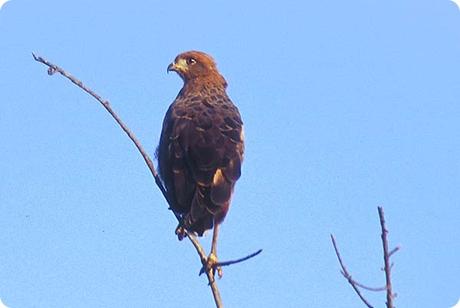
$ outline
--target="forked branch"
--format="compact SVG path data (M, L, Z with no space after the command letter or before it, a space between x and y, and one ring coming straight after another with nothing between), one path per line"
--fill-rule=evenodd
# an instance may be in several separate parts
M399 245L390 251L388 249L388 241L387 237L388 231L386 228L385 223L383 208L382 207L378 207L379 216L382 232L381 236L383 248L384 262L384 269L385 273L386 281L385 287L369 287L360 283L352 278L345 265L343 261L339 251L337 245L334 235L330 235L335 252L341 267L341 272L345 279L347 280L361 300L367 307L371 308L373 307L365 298L360 291L360 288L365 290L378 292L379 291L386 291L387 296L386 305L387 308L394 308L393 301L395 295L392 291L391 274L391 268L390 257L400 249Z
M344 277L349 283L352 287L356 293L366 306L370 308L374 308L373 307L364 297L361 293L358 287L363 285L361 284L356 282L349 273L344 263L343 262L337 246L335 238L333 234L330 235L333 245L334 249L340 265L341 267L341 272ZM370 289L367 287L365 287L365 289Z

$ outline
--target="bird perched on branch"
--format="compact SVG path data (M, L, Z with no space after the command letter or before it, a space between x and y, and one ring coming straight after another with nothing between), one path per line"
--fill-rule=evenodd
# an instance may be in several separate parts
M216 64L211 56L199 51L189 51L178 55L168 67L167 71L175 71L185 83L176 98L169 108L164 119L160 141L157 151L160 176L166 188L171 208L181 219L176 231L180 241L188 231L202 236L205 231L213 228L213 238L210 258L217 260L216 251L218 227L228 212L235 183L240 177L244 149L243 124L238 110L226 93L227 82L217 69Z

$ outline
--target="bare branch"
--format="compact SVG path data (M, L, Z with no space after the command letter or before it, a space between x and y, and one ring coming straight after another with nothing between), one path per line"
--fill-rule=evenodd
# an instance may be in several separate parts
M358 288L358 286L349 273L343 262L337 246L335 238L333 234L330 235L332 241L335 252L341 267L343 276L344 276L353 288L357 294L366 306L370 308L374 308L373 307L363 296ZM370 289L367 286L366 289Z
M39 56L32 53L34 60L48 66L48 74L52 75L57 72L62 75L98 101L110 114L132 141L142 156L154 179L156 184L162 193L166 201L170 204L166 191L156 170L150 157L134 134L124 123L111 107L109 101L105 100L91 89L86 86L79 80L58 66ZM212 292L216 307L223 307L222 301L218 287L214 278L214 274L212 270L206 271L206 272L206 273ZM206 264L207 257L203 249L195 236L191 233L187 233L187 236L195 248L199 256L202 263ZM180 217L176 212L172 211L178 221L180 221Z
M396 294L392 292L391 273L391 269L394 263L390 263L390 257L395 253L400 250L401 246L397 246L389 252L388 250L388 242L387 238L388 230L386 229L383 209L382 207L378 207L379 216L382 233L381 236L383 246L384 258L384 268L382 269L385 273L386 281L385 287L378 288L374 288L368 287L352 279L351 275L348 272L342 260L336 244L335 237L331 234L332 242L341 267L342 269L341 273L348 281L361 299L368 307L372 307L364 298L357 287L359 287L371 291L386 291L386 295L387 299L386 304L387 308L394 308L393 304L393 300L396 296Z
M387 300L386 302L387 308L394 308L393 303L394 294L392 293L391 272L390 256L398 250L400 249L397 247L390 252L388 250L388 238L387 240L388 231L385 225L384 212L382 207L378 207L378 211L382 233L381 235L384 255L384 267L386 279Z
M139 141L129 128L125 125L121 119L115 112L111 107L109 101L105 100L100 96L92 90L86 86L79 80L58 66L51 63L45 59L32 53L33 56L36 61L44 64L49 67L48 72L49 75L52 75L57 72L64 76L77 86L97 100L110 114L132 141L135 145L142 156L150 171L153 176L158 187L169 204L170 203L165 189L151 159ZM177 219L180 219L178 215L174 213Z

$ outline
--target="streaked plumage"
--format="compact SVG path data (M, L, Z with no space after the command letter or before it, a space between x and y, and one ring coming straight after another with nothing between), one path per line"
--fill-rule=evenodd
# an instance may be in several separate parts
M176 71L184 81L183 87L168 110L164 119L160 142L157 152L158 158L160 175L166 187L172 210L181 215L182 219L181 227L201 235L207 230L212 228L215 223L221 223L228 211L234 186L241 174L244 147L243 132L243 124L238 110L226 93L227 82L218 72L213 59L205 53L194 51L179 54L173 63L168 67L168 71ZM179 239L183 235L178 227Z

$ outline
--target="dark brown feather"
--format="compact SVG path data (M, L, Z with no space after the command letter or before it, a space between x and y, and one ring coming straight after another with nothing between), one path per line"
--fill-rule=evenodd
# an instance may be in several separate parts
M190 67L189 71L179 73L184 80L184 86L173 103L169 108L164 120L158 151L159 171L168 193L171 203L172 210L181 215L183 226L188 230L202 235L204 231L213 227L214 222L219 223L223 220L228 210L235 183L241 175L241 167L244 149L243 130L243 124L238 110L226 94L226 83L224 79L218 72L212 59L201 53L186 53L176 58L176 63L180 57L194 57L199 65L199 72L193 72L194 67Z

